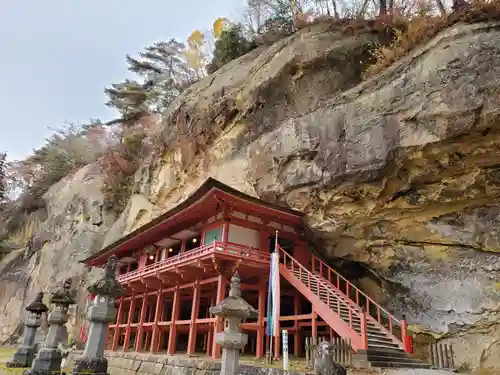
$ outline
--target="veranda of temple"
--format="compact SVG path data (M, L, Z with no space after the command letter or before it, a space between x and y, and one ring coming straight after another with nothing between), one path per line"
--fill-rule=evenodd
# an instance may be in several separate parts
M306 239L302 213L266 203L235 190L213 179L209 179L181 204L83 261L89 266L103 266L113 253L118 259L117 277L126 289L126 295L118 301L118 316L115 324L110 325L108 348L112 350L174 354L181 353L207 355L217 360L221 354L221 349L215 342L215 333L224 329L222 322L209 314L209 309L226 298L231 275L238 270L242 281L243 298L259 311L258 319L243 322L242 330L250 336L244 351L261 358L269 344L265 332L270 256L275 249L276 235L279 243L280 271L278 319L279 329L288 329L290 353L300 356L306 336L341 337L350 341L354 350L365 350L379 342L371 336L380 333L380 346L409 351L405 322L396 319L314 255ZM275 358L280 354L280 336L273 337ZM86 333L82 330L79 339L84 341Z

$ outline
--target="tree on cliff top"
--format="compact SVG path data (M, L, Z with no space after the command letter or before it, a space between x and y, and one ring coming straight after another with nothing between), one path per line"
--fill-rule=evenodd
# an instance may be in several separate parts
M221 30L220 37L216 40L214 54L211 62L207 67L207 71L211 73L222 67L224 65L249 52L253 47L252 43L244 37L242 27L242 26L238 24L236 25L232 25L225 30Z
M140 118L150 113L162 113L173 100L197 79L196 71L189 67L188 60L185 54L186 48L184 44L173 39L165 42L157 42L150 46L146 47L144 51L140 53L138 59L127 55L128 70L136 74L140 80L127 79L120 83L114 84L104 89L109 99L106 105L114 108L120 113L121 118L109 123L121 123L127 125L132 124Z

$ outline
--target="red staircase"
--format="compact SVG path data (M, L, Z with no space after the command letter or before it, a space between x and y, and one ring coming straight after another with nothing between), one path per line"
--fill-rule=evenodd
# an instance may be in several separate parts
M408 367L429 368L430 366L409 356L412 351L412 344L411 337L407 335L407 328L406 321L397 319L355 286L319 259L313 257L312 271L309 270L280 248L280 274L306 298L312 303L317 314L340 336L350 344L353 350L373 366L380 367Z

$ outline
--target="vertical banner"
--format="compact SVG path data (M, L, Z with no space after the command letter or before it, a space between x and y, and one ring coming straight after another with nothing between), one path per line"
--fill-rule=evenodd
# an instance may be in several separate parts
M272 315L273 319L272 328L272 336L279 336L277 320L278 318L278 311L279 297L278 293L279 271L279 256L277 252L275 252L271 255L272 273L273 280L272 283Z
M289 367L289 362L288 343L288 334L287 330L282 330L282 336L283 356L283 370L288 371Z

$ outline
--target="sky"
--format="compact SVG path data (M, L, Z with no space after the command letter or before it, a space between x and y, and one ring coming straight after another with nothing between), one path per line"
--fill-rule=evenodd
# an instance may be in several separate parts
M18 160L29 155L33 149L42 146L45 138L51 134L50 128L60 128L67 122L84 123L91 118L99 118L105 121L115 117L115 112L105 106L106 98L103 91L104 87L132 76L126 69L125 54L133 56L155 41L175 38L184 42L194 29L209 29L218 16L234 19L241 15L243 0L45 0L2 0L0 7L0 148L0 152L8 152L8 160Z

